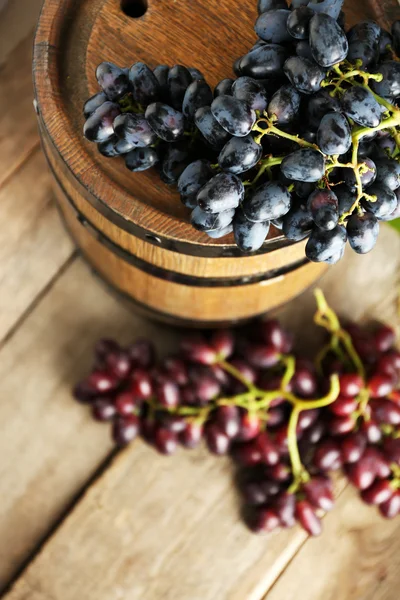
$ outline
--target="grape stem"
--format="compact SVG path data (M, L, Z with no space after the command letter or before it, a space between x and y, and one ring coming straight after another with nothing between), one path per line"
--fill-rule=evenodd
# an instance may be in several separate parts
M314 318L316 324L326 329L332 336L328 351L332 349L335 351L335 346L342 343L346 352L360 376L365 380L366 374L362 361L355 349L350 335L342 328L339 320L333 309L330 308L321 289L316 289L314 292L317 304L317 311Z
M285 157L276 157L269 155L259 163L260 165L259 171L252 181L246 182L246 184L252 187L256 184L265 172L269 173L271 167L281 164Z
M260 144L262 139L266 135L273 135L287 139L296 143L303 147L308 147L320 151L318 146L299 137L299 136L290 134L280 129L273 124L272 120L269 119L267 113L264 113L264 117L258 119L253 127L253 131L258 132L260 135L255 138L256 143ZM259 126L262 123L267 124L267 128L263 128Z

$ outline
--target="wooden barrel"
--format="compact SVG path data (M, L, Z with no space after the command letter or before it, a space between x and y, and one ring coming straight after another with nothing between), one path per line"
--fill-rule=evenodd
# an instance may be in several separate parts
M133 174L126 169L123 159L105 159L82 135L84 101L99 90L94 73L97 65L105 60L126 66L140 60L153 67L157 64L183 64L197 67L205 73L211 86L230 74L233 61L251 47L255 40L254 28L257 0L173 0L45 0L35 38L34 57L34 80L38 117L44 152L53 175L56 199L66 226L83 254L98 274L148 314L167 321L178 321L183 324L211 325L242 320L267 311L291 299L313 283L324 273L325 265L309 263L304 256L305 242L291 243L273 229L260 252L244 256L234 244L232 236L218 240L212 240L191 228L188 211L181 203L175 190L163 184L155 172ZM362 17L376 17L383 3L348 0L350 20L354 22ZM397 0L387 0L391 6Z

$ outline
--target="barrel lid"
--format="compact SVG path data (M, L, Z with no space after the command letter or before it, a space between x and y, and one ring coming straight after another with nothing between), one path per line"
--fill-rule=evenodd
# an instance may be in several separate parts
M154 169L140 174L127 171L122 158L110 159L100 156L96 146L83 139L82 130L84 122L82 109L85 100L99 90L95 77L96 66L105 59L124 67L141 60L153 68L158 64L180 64L198 67L213 87L222 78L232 76L231 66L236 58L247 52L256 39L253 28L257 13L256 0L139 0L45 0L43 6L35 38L34 57L34 83L40 123L66 168L97 202L107 209L107 218L114 219L123 229L140 231L153 243L166 238L178 248L180 244L196 247L195 253L208 254L214 250L218 255L239 253L231 236L215 241L192 228L189 221L190 211L181 204L178 193L162 182ZM283 238L277 230L271 228L270 236L260 252L292 243ZM366 11L364 0L349 0L353 22ZM366 12L374 13L373 6L382 4L372 0ZM143 15L135 19L126 12ZM384 0L390 4L397 0Z

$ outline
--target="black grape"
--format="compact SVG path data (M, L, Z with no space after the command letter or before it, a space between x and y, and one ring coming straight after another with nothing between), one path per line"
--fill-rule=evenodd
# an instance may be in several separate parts
M398 21L393 22L391 29L392 39L393 37L393 48L395 52L399 57L400 53L400 20L396 20ZM388 33L384 31L383 34L385 34L386 33L390 40L390 37Z
M383 150L386 156L388 155L392 155L396 148L396 142L393 137L391 137L388 133L384 131L380 131L375 141L375 145L378 150Z
M394 99L400 96L400 62L394 61L389 61L381 64L378 68L378 72L383 75L383 80L380 82L372 81L372 89L378 94L389 99Z
M212 213L203 211L200 207L196 207L191 214L191 222L194 228L200 231L205 232L224 229L232 223L235 213L234 209L229 210L219 213Z
M200 190L213 176L213 171L208 160L202 160L198 160L188 165L181 175L178 182L178 191L179 191L182 203L189 208L194 209L197 205L197 195Z
M150 126L144 116L139 114L126 113L120 115L115 119L113 124L115 133L119 139L116 145L116 148L121 154L126 153L136 147L147 147L153 145L156 141L158 139L156 134Z
M227 78L222 80L217 84L217 85L214 90L214 96L215 98L221 95L231 95L232 91L232 87L235 80Z
M299 241L307 237L312 229L313 225L313 220L310 213L303 203L302 205L293 206L289 212L283 217L283 223L282 230L287 239L294 241Z
M264 184L247 196L242 204L243 211L248 220L255 222L264 222L273 219L277 219L287 214L291 206L291 196L286 187L281 182L272 181Z
M381 106L370 92L366 89L361 87L356 86L347 90L342 97L341 105L344 113L356 123L365 127L376 127L381 123L382 117L382 110Z
M375 163L371 159L367 157L362 162L364 166L365 172L360 172L360 177L362 185L362 189L365 189L374 182L376 178L377 170ZM353 169L349 168L343 170L344 180L347 186L350 190L355 191L356 189L356 178Z
M268 234L270 226L270 222L250 222L245 216L242 210L240 208L236 211L233 223L233 231L236 244L243 252L253 252L259 250L263 244Z
M99 92L90 98L85 102L83 112L86 119L94 113L96 109L103 105L107 100L107 95L103 92Z
M342 10L341 10L338 17L337 16L337 21L340 27L344 30L345 30L346 20L346 16L344 11ZM330 15L333 16L335 15Z
M382 29L380 38L379 43L379 48L380 58L381 58L387 54L388 54L389 50L388 46L392 48L393 42L394 44L392 37L386 30Z
M129 69L129 78L134 98L138 103L144 107L160 99L160 89L158 81L156 77L149 67L143 63L137 62Z
M232 66L232 68L234 72L237 76L241 76L243 74L241 69L241 65L242 59L245 57L238 57L234 62Z
M194 67L188 67L188 70L192 78L192 81L206 80L202 72L198 69Z
M287 55L285 48L277 44L267 44L249 52L249 53L240 59L240 74L247 75L256 79L261 79L279 76L282 74L282 69L284 65Z
M365 254L372 250L377 241L380 226L378 220L374 215L367 213L360 215L355 214L350 217L347 223L347 231L349 244L356 253L361 254Z
M344 115L336 112L332 112L325 115L322 119L317 135L317 143L323 153L330 155L341 155L346 153L350 148L352 144L351 129L349 124Z
M302 148L285 157L281 165L281 171L288 179L305 182L316 182L320 180L324 174L325 170L325 162L322 154L316 150L308 148Z
M342 5L343 7L343 0L316 0L316 2L309 1L308 4L309 7L316 12L326 14L336 19L340 16Z
M310 97L306 107L308 120L311 127L317 129L320 125L322 118L328 113L340 111L340 101L336 98L332 98L327 90L322 90Z
M171 107L165 104L157 102L148 106L145 113L145 117L156 134L164 141L171 142L175 141L182 137L184 133L184 115Z
M237 174L243 173L251 169L258 163L262 156L262 149L261 145L255 142L251 134L242 138L233 137L224 147L218 157L218 163L222 170Z
M218 150L222 149L230 138L230 134L224 129L221 126L212 114L211 107L204 107L197 110L195 116L195 124L203 136L213 149Z
M344 213L348 213L352 208L357 198L356 194L349 190L347 186L343 185L335 186L335 193L338 198L339 202L339 213L341 217Z
M386 159L376 161L376 166L377 170L376 181L377 184L381 184L391 190L395 190L400 187L400 164L396 160L388 158L384 158Z
M226 236L233 232L233 225L231 224L226 227L221 229L217 229L205 232L207 236L213 239L218 239Z
M315 223L320 229L327 230L331 230L335 228L338 223L339 217L339 207L338 198L332 190L326 189L317 189L308 197L307 207Z
M289 16L287 22L287 28L290 35L296 39L303 40L308 40L309 32L309 26L311 18L314 16L314 12L306 6L301 6L301 7L294 9Z
M306 246L306 255L312 262L325 262L329 264L334 264L339 261L343 255L347 237L346 229L342 226L337 226L328 232L317 228L312 231Z
M349 49L347 57L348 60L353 63L357 60L362 60L362 68L364 69L377 60L379 53L380 28L376 23L369 21L364 21L357 24L349 30L347 35L349 43Z
M184 97L187 89L193 80L192 76L187 68L181 65L175 65L170 70L168 76L168 86L171 105L177 110L181 111Z
M281 87L273 96L268 106L268 114L270 118L275 117L277 125L283 125L291 123L298 115L300 107L301 98L300 95L294 87L288 84Z
M304 182L295 182L294 184L294 188L296 193L299 198L302 198L307 199L310 195L315 189L315 185L314 183Z
M313 61L313 57L310 45L309 45L308 41L302 40L296 44L296 52L297 56L308 59L308 60Z
M384 218L391 214L397 208L397 197L395 193L381 184L376 184L376 183L368 188L368 194L372 196L376 196L376 201L372 202L365 199L362 202L364 208L369 212L379 219Z
M210 106L213 99L213 94L209 85L203 80L196 80L190 84L185 93L183 101L182 110L184 115L188 120L193 121L197 110L205 106Z
M280 217L282 218L276 219L271 220L270 224L274 226L276 229L281 230L282 230L283 225L283 221L284 217Z
M83 132L85 137L90 141L100 143L110 139L114 134L113 124L114 120L121 112L118 104L107 101L94 111L94 113L85 121Z
M156 165L159 161L159 157L157 151L153 148L137 148L128 153L125 157L125 163L127 168L133 172L137 172L146 170Z
M314 62L302 57L296 56L292 56L284 63L284 71L292 84L297 90L305 94L312 94L320 90L322 81L325 77L325 72Z
M397 201L397 205L393 212L386 216L381 218L380 220L385 221L391 221L395 219L400 219L400 188L398 188L395 192L396 197Z
M171 144L167 144L162 159L160 167L160 176L163 181L168 184L173 184L177 182L179 178L190 162L190 151L188 146L188 142L185 140Z
M128 93L129 89L129 79L124 71L113 63L108 62L104 62L99 64L96 70L96 77L99 84L109 100L114 101Z
M290 15L290 11L286 9L274 9L262 13L257 20L254 28L259 38L269 43L278 44L291 41L291 37L287 29L287 22Z
M231 90L233 96L239 100L246 103L251 109L259 111L262 113L267 107L267 95L265 89L260 82L250 77L244 76L237 79L233 84Z
M291 5L292 10L293 10L302 6L305 6L309 4L310 2L310 0L292 0Z
M314 59L321 67L329 67L344 60L348 52L348 42L344 31L340 28L335 19L326 14L321 13L313 16L310 22L310 30L309 41Z
M168 76L170 68L166 65L158 65L153 71L154 74L158 82L160 99L165 102L168 102L169 97L168 80Z
M213 116L226 131L232 135L239 137L243 137L249 134L256 120L256 116L255 111L236 98L227 95L223 95L218 97L212 102L211 109Z
M286 0L258 0L257 8L259 14L263 13L270 10L277 9L287 9L288 7Z
M314 61L314 58L311 51L311 47L309 43L304 40L300 40L296 45L296 54L302 58L306 58L309 60Z
M116 150L115 145L118 140L117 136L113 136L107 140L103 142L98 144L98 149L100 153L101 154L106 157L110 158L115 157L120 155L120 153Z
M237 208L244 197L244 187L242 182L236 175L229 173L219 173L207 182L200 190L197 195L198 206L205 212L216 213Z

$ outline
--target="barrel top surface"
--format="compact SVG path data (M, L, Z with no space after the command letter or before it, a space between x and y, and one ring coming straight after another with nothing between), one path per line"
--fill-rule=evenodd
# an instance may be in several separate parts
M182 205L176 190L164 184L153 169L143 173L132 173L127 170L122 159L107 159L99 154L95 145L86 141L81 134L84 122L82 108L85 100L99 90L95 75L96 66L105 59L124 67L141 60L153 68L158 64L181 64L199 68L212 86L225 77L232 76L232 63L252 46L256 38L253 28L257 13L257 0L242 0L236 3L231 0L148 0L146 13L138 19L126 16L121 7L121 0L45 0L36 33L34 55L34 84L41 124L64 164L79 183L111 212L153 235L202 246L234 246L232 237L214 241L192 228L189 221L190 211ZM366 17L382 20L384 15L390 18L395 16L396 0L347 1L349 24ZM272 227L271 239L266 242L263 251L283 241Z

